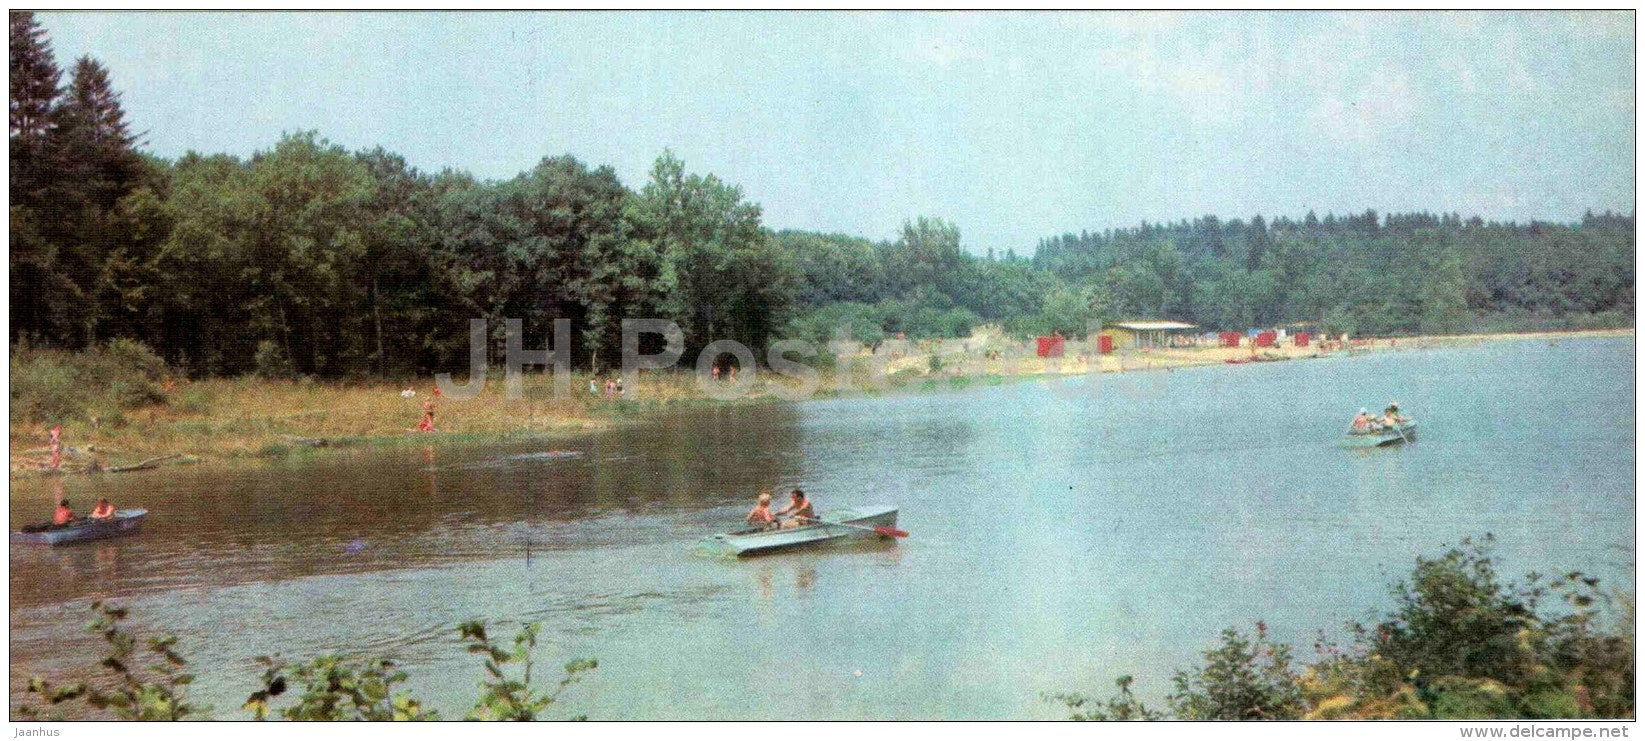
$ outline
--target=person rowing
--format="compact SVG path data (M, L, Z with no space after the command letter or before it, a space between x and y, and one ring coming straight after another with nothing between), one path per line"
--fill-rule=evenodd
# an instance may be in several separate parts
M1401 426L1409 420L1400 413L1397 402L1391 402L1384 411L1381 422L1385 427L1394 428Z
M99 498L90 514L90 518L94 520L105 520L112 519L115 514L115 510L111 502L106 498Z
M788 506L776 513L777 518L788 514L792 518L781 523L780 527L785 529L800 527L816 520L814 507L803 491L795 488L791 493L791 501Z

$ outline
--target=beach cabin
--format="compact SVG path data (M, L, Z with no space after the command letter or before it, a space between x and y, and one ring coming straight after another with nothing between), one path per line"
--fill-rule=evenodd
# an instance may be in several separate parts
M1134 320L1108 323L1104 325L1104 334L1113 336L1113 343L1116 347L1133 349L1171 347L1173 338L1191 333L1196 329L1196 325L1181 322L1165 320Z

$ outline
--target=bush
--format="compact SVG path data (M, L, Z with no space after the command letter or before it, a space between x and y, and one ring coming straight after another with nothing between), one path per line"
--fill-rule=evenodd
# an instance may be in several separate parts
M15 422L34 421L56 423L84 417L85 399L81 392L75 367L66 355L42 355L31 358L20 358L13 353L10 364L11 377L10 398L11 408L10 419Z
M110 711L117 719L147 721L176 721L202 718L210 709L193 706L188 700L186 691L194 676L182 671L188 662L174 650L177 638L169 636L144 640L147 652L155 657L156 663L144 667L136 654L137 636L122 629L120 623L128 615L125 609L95 602L90 606L96 617L88 627L89 631L102 635L109 647L108 656L99 664L112 676L109 689L87 683L59 686L39 677L30 678L26 692L37 696L53 707L78 699L95 708ZM19 715L25 718L40 717L39 709L25 704L19 707ZM54 714L52 719L61 719L61 714Z
M12 420L23 422L61 422L99 417L106 420L118 420L124 410L167 401L164 383L173 375L164 360L141 343L119 338L104 346L75 353L14 348L10 356Z
M1499 578L1489 549L1494 540L1489 534L1481 540L1466 539L1437 558L1419 558L1410 578L1393 586L1395 609L1375 626L1353 626L1357 648L1332 661L1336 692L1353 691L1360 700L1361 717L1510 718L1632 717L1633 654L1631 615L1610 622L1615 597L1599 589L1597 580L1575 571L1545 582L1540 574L1528 574L1521 585ZM1399 715L1385 714L1397 706Z
M256 661L265 668L257 688L242 707L260 722L273 714L288 720L348 721L406 721L439 720L438 715L408 693L397 690L409 677L390 659L327 655L292 665L277 657L258 657ZM189 663L175 651L176 637L151 638L143 642L156 663L143 667L136 653L138 638L120 627L128 611L96 601L90 606L96 617L88 629L104 636L111 650L99 665L113 675L111 681L58 685L40 677L31 677L25 690L53 708L77 701L113 713L116 718L127 720L206 720L210 710L190 703L185 692L195 677L182 671ZM594 659L577 659L564 665L564 675L549 691L540 691L532 681L538 624L526 624L507 648L488 637L484 622L470 621L458 628L469 652L484 655L487 679L480 684L485 691L469 714L468 720L532 720L559 700L560 695L598 665ZM18 707L18 716L27 719L41 718L42 710L25 702ZM276 710L274 704L295 686L302 688L291 705ZM49 717L54 720L64 719L59 711Z
M1481 540L1466 539L1437 558L1419 557L1410 578L1393 585L1394 608L1376 625L1350 625L1351 644L1343 649L1322 638L1314 645L1321 658L1298 675L1290 670L1290 647L1271 643L1261 622L1253 640L1232 629L1223 632L1220 646L1206 653L1204 667L1175 675L1175 692L1166 698L1171 715L1185 719L1459 719L1632 718L1634 711L1634 641L1632 600L1600 588L1598 580L1574 571L1549 580L1533 572L1520 584L1500 580L1489 550L1494 539L1488 534ZM1076 711L1074 719L1119 719L1116 710L1141 706L1130 695L1128 678L1122 678L1121 696L1087 712L1088 699L1078 695L1049 695Z
M279 715L288 720L347 721L419 721L439 719L435 712L423 710L421 703L406 692L395 692L395 686L406 681L407 675L388 659L351 660L339 656L327 655L290 667L277 657L258 657L256 661L266 667L261 688L249 697L244 707L257 720L267 719L272 699L283 695L290 684L297 683L304 689L295 704L280 710Z
M1063 703L1073 712L1068 719L1076 721L1126 721L1139 720L1150 721L1164 719L1163 714L1148 708L1135 698L1131 690L1133 679L1129 674L1116 679L1118 694L1100 704L1078 693L1050 695L1045 699Z
M1419 558L1410 580L1397 583L1392 589L1398 609L1376 628L1377 651L1400 667L1427 677L1464 676L1511 682L1523 676L1535 659L1532 646L1520 643L1521 631L1535 627L1536 617L1520 596L1512 593L1500 582L1483 546L1465 538L1462 548L1450 550L1438 559Z
M1192 672L1178 672L1173 681L1175 692L1167 699L1174 714L1187 720L1279 720L1300 718L1305 710L1298 677L1291 669L1289 645L1271 643L1268 637L1265 624L1258 622L1256 638L1250 639L1234 628L1225 629L1221 636L1221 645L1204 653L1206 665Z
M564 675L551 692L538 692L532 684L533 656L539 625L527 624L516 636L511 650L489 638L484 623L474 621L462 624L458 629L462 637L471 641L468 652L487 656L483 666L489 678L481 684L485 692L468 716L468 720L536 720L538 715L556 702L563 690L580 680L580 675L597 667L594 659L578 659L563 665ZM519 678L511 677L505 668L513 663L520 666Z

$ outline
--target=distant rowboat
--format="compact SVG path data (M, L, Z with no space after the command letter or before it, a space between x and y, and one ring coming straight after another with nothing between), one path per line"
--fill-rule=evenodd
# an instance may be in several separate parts
M895 506L882 505L836 510L824 513L819 523L788 529L748 529L710 536L701 542L707 550L731 556L753 556L857 538L884 538L889 536L874 531L874 527L895 528L898 510Z
M1416 420L1409 420L1396 428L1360 433L1349 433L1343 438L1342 446L1348 448L1368 448L1399 444L1406 442L1414 442L1416 438Z
M81 519L64 526L47 526L41 529L25 528L24 532L11 533L10 542L17 543L54 546L83 541L101 539L131 534L139 530L148 513L146 509L117 510L114 516L106 520Z

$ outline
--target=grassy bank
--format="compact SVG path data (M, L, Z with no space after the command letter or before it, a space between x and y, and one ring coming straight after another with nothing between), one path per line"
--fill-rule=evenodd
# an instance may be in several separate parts
M311 449L495 439L501 437L561 437L642 422L663 411L711 404L776 402L797 385L793 379L761 372L741 400L712 399L688 372L647 372L619 398L603 393L604 376L572 373L569 393L556 399L551 379L543 373L527 373L519 399L505 398L503 377L494 374L478 399L438 398L434 433L416 431L434 384L432 379L330 382L249 377L189 381L173 376L165 365L139 345L118 342L99 350L72 354L13 349L11 360L10 470L13 477L49 471L48 428L63 425L64 472L87 472L137 464L168 465L199 460L276 458ZM1251 360L1251 348L1183 348L1096 355L1074 351L1060 359L1038 358L1027 345L995 338L986 343L911 343L899 351L853 357L848 368L820 367L813 398L860 394L926 392L1056 374L1145 371ZM1337 355L1476 345L1493 340L1632 335L1632 329L1365 340ZM1259 360L1294 360L1332 355L1317 348L1288 346L1260 349ZM602 390L589 392L591 379Z

